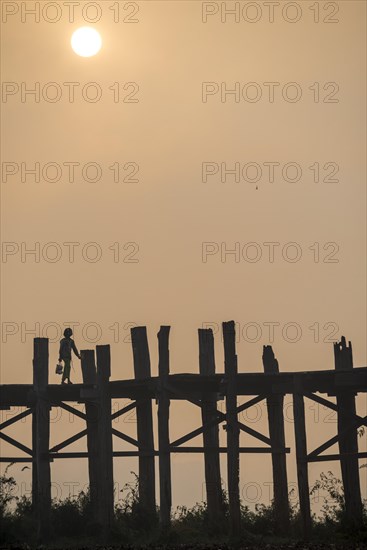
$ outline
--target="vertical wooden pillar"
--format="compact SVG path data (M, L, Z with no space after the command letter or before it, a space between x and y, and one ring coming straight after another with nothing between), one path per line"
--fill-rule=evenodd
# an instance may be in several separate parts
M278 451L285 448L284 416L283 412L284 394L273 394L267 398L267 403L269 430L272 450L272 463L274 490L274 503L275 521L276 529L279 534L287 534L289 529L289 509L288 490L286 460L286 453ZM271 346L263 346L263 357L262 355L264 371L267 374L279 373L279 367L278 362L275 357Z
M32 481L35 482L35 487L32 487L32 495L36 518L37 526L37 538L39 542L48 542L50 533L51 490L51 481L49 451L50 425L50 404L47 398L48 374L48 338L34 338L34 345L33 372L33 386L36 398L36 402L34 407L32 427L33 431L32 437L33 451L33 468Z
M111 400L109 388L110 368L110 345L99 345L96 347L97 363L97 385L99 393L98 432L98 464L99 470L98 475L100 481L98 485L99 490L98 499L98 522L101 527L101 535L104 539L108 538L109 529L112 523L114 512L114 493L113 470L112 424L111 417Z
M358 459L357 455L358 451L358 440L357 429L348 429L353 417L356 413L355 394L344 387L342 391L336 393L336 400L338 408L338 418L337 422L338 426L340 459L345 501L346 515L349 522L355 525L360 525L362 521L362 504L359 473ZM351 371L353 368L353 362L351 341L347 347L345 337L343 336L340 343L334 343L335 370L340 371Z
M219 526L223 510L223 504L220 469L219 440L219 433L218 424L204 428L203 437L204 449L205 477L208 517L212 527ZM215 374L214 337L211 329L198 329L199 343L199 367L201 375L207 376ZM217 418L217 400L216 393L205 391L202 396L202 404L201 408L202 420L204 426L208 423Z
M300 393L293 393L293 400L294 422L296 451L297 471L298 488L303 535L305 539L309 538L311 530L311 516L308 475L307 448L304 400L304 396Z
M99 413L98 406L98 400L86 400L85 405L87 436L88 462L90 499L93 519L98 521L98 502L100 491L99 485L100 481L100 472L98 464L99 457L98 454L98 417ZM81 350L81 364L83 380L83 384L90 385L97 385L95 358L94 350Z
M140 456L139 454L139 500L142 507L148 514L155 514L156 509L155 490L155 467L153 430L152 407L151 398L147 397L141 397L136 400L137 404L136 410L137 416L137 432ZM149 350L147 336L146 327L133 327L131 330L131 336L133 349L134 369L136 379L149 379L151 375Z
M237 536L240 531L240 522L241 518L240 513L239 476L239 430L237 414L237 399L236 386L237 364L237 357L235 347L235 321L223 322L224 353L225 357L225 372L227 379L226 408L227 432L227 471L229 500L230 522L230 529L232 536Z
M159 357L159 362L158 366L160 387L158 398L158 426L159 448L159 470L160 492L160 519L162 527L166 529L170 526L172 501L170 447L169 430L169 420L170 400L165 389L165 383L167 382L169 374L169 338L170 326L161 326L157 336L158 337Z
M37 464L36 450L37 448L37 415L36 396L32 405L32 449L33 453L32 460L32 508L34 517L37 522L38 498L37 499L38 492L38 487Z

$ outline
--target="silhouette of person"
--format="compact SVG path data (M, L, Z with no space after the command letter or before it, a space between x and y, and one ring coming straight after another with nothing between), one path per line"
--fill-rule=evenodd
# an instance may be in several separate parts
M67 383L72 384L70 377L71 366L72 350L79 359L81 359L81 355L79 353L74 341L71 337L73 333L70 327L64 330L64 338L60 340L59 362L64 361L64 367L63 372L62 379L61 383L64 384L66 379L69 382Z

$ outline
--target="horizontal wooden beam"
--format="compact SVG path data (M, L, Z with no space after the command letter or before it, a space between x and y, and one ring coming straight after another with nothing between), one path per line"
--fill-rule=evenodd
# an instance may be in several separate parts
M239 447L239 453L267 454L272 453L290 453L290 448L286 447L282 449L272 449L269 447ZM136 450L138 451L113 451L113 457L127 457L150 456L159 456L159 451L155 450L152 452L146 452ZM83 458L88 458L88 452L66 452L58 453L50 452L50 459ZM171 453L204 453L204 447L174 447L170 446L169 451ZM227 447L219 447L219 453L227 453Z
M0 462L3 463L17 463L17 462L21 463L25 462L28 463L32 463L32 460L34 460L30 457L0 457Z
M367 367L355 367L351 370L343 372L332 370L297 372L283 372L271 374L259 372L240 373L236 375L236 390L238 396L245 395L252 396L262 394L270 395L275 394L292 394L302 388L303 393L316 392L334 395L344 389L357 393L362 392L367 392ZM222 393L227 379L224 374L205 375L191 374L173 374L168 377L168 390L170 399L188 400L198 406L200 405L201 394L206 391ZM127 398L135 400L139 397L148 397L155 398L159 387L159 377L152 377L144 380L120 380L110 381L108 386L111 399L116 398ZM2 406L27 406L35 400L32 384L5 384L0 386L0 402ZM88 389L88 385L78 384L49 384L47 388L47 397L54 406L60 406L65 401L80 401L82 390ZM83 413L72 411L64 404L64 408L83 418Z
M290 448L288 447L281 449L272 449L269 447L239 447L239 453L274 453L278 454L285 453L290 453ZM170 446L170 451L173 453L204 453L204 447L188 447L180 446L176 447ZM227 453L227 447L219 447L219 453Z
M63 453L50 453L50 457L53 461L53 459L84 458L88 458L88 452L65 452ZM149 456L153 455L158 457L158 451L154 451L153 453L149 453L136 451L113 451L113 457L128 457Z
M366 459L367 457L367 452L359 452L357 453L347 453L337 454L319 455L308 459L308 462L315 462L330 461L339 460L343 456L356 456L360 459Z

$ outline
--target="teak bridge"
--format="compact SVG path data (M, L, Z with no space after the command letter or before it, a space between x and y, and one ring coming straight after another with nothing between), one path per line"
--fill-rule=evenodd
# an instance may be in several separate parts
M289 510L286 456L290 451L285 442L283 403L285 394L292 394L293 400L296 461L300 509L304 537L308 537L312 528L308 475L308 462L340 460L347 518L356 524L363 518L358 459L367 457L367 453L358 451L358 427L367 426L367 418L356 415L355 395L367 391L367 367L353 368L352 348L343 337L334 346L335 370L281 373L271 346L263 346L263 373L238 373L236 349L235 322L223 322L224 362L225 374L215 374L214 340L212 329L199 329L199 374L169 374L169 326L161 326L158 335L159 363L157 377L151 377L150 359L146 327L133 327L131 331L135 379L110 381L110 345L96 345L96 362L94 349L81 351L83 384L59 385L48 384L48 338L34 338L33 384L0 385L1 410L22 405L26 410L0 424L0 438L24 452L26 456L2 457L1 462L32 462L32 499L36 516L39 540L48 540L51 503L51 485L50 462L56 459L88 457L89 482L92 511L102 533L108 534L114 512L113 457L136 456L139 461L139 505L148 513L156 513L155 478L155 457L158 457L160 498L159 514L162 528L169 528L171 516L171 453L203 453L204 460L208 519L214 525L222 519L224 512L219 453L227 453L227 474L230 532L236 536L240 531L239 453L267 453L271 454L274 486L274 511L279 533L286 533L289 526ZM337 412L337 435L310 452L307 447L304 398L312 400ZM201 409L202 425L196 429L174 441L170 441L169 426L170 400L186 400ZM60 407L86 421L86 429L50 448L50 407ZM237 414L266 399L268 417L269 437L239 421ZM2 431L28 415L32 415L32 449ZM136 408L137 434L135 439L112 427L112 420ZM86 436L88 452L64 452L65 447ZM240 447L241 430L261 442L264 446ZM113 451L113 435L134 446L132 451ZM152 399L158 403L158 451L154 440ZM128 398L132 402L115 413L110 412L112 398ZM182 446L201 433L203 437L203 447ZM225 423L227 447L219 446L219 426ZM335 444L339 444L339 454L321 454ZM84 414L66 402L85 403ZM216 404L219 399L225 399L226 412L219 411ZM247 402L238 406L237 396L252 396ZM335 402L317 394L336 397Z

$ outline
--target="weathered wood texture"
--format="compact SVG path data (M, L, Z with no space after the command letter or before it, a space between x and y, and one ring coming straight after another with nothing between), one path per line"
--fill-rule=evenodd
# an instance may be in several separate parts
M210 391L203 391L201 409L202 421L204 429L203 434L205 477L206 497L209 520L213 528L222 520L224 511L223 504L223 496L221 482L219 444L219 431L217 423L212 423L218 418L217 409L217 393ZM199 367L201 375L208 376L215 374L214 336L211 329L199 329L198 333L199 339Z
M111 372L110 365L110 345L100 345L96 347L97 367L97 373L96 380L99 397L98 404L98 416L97 420L98 430L98 465L99 469L98 498L98 507L97 511L98 523L101 527L101 534L102 538L107 538L113 520L114 508L114 491L113 468L112 441L111 401L108 389L108 385Z
M335 370L279 373L278 363L270 346L264 346L263 359L264 373L238 373L234 321L223 323L225 374L215 374L214 341L211 329L199 329L199 374L170 374L169 339L170 327L162 326L158 334L159 364L157 377L151 377L150 361L146 327L136 327L131 330L135 379L110 381L111 363L109 346L97 346L96 353L97 370L93 350L82 351L83 384L64 385L48 384L48 338L34 339L33 384L0 385L0 409L5 410L13 406L27 406L27 410L0 424L0 438L28 456L0 457L1 462L32 462L32 499L37 522L37 535L39 543L49 540L49 523L51 503L50 461L66 458L88 458L88 464L93 515L102 537L108 539L114 511L113 457L139 457L139 499L145 514L156 513L154 456L159 459L160 517L163 529L169 528L172 502L171 471L171 453L203 453L209 519L211 524L220 523L223 507L219 454L227 453L227 479L231 534L238 537L240 529L239 453L271 453L274 483L274 499L276 522L280 533L287 533L289 523L287 485L286 456L290 451L285 442L283 410L284 394L293 394L295 440L299 496L304 538L309 537L312 528L308 476L308 462L341 460L347 516L357 529L361 522L362 512L358 459L367 457L367 453L358 451L358 427L367 426L367 418L356 415L355 393L367 391L367 367L353 368L351 343L348 347L344 338L334 346ZM338 415L338 433L307 455L305 397L336 411ZM170 403L171 399L185 400L201 409L202 424L170 443L169 422ZM50 405L60 407L86 422L86 428L50 448ZM238 420L238 414L265 399L267 403L270 438ZM32 413L32 449L1 431ZM112 420L136 408L137 414L137 439L112 428ZM267 446L240 447L240 431L251 435ZM158 451L154 447L152 398L158 401ZM115 398L129 398L135 401L111 415L111 400ZM64 448L86 436L88 451L64 452ZM132 450L114 451L112 443L113 434L132 445ZM218 427L223 422L227 431L227 446L220 446ZM182 446L199 435L203 435L203 446ZM321 454L335 443L339 444L339 454ZM85 403L85 414L66 402ZM226 413L217 408L217 401L225 396ZM241 395L253 396L246 402L237 407L237 398ZM336 397L336 404L316 394L323 393Z
M238 366L235 345L235 321L223 322L224 357L225 355L225 372L227 379L226 404L226 418L227 422L226 426L227 434L227 474L230 520L230 527L232 536L238 536L240 532L240 522L241 518L240 513L239 476L239 435L240 431L238 422L237 411L237 399L236 378Z
M99 486L101 480L99 468L98 439L98 423L99 407L98 400L96 398L85 401L86 424L87 430L88 468L89 476L89 482L91 505L93 517L96 522L98 519L98 502L101 489ZM95 359L95 354L94 350L81 350L81 364L84 385L96 386L97 382Z
M155 488L154 438L153 433L152 403L150 397L142 397L136 398L137 404L136 410L137 416L137 437L139 444L139 450L145 454L139 457L139 497L140 505L145 509L146 513L154 514L156 509ZM139 380L149 379L151 375L150 359L146 327L133 327L131 333L135 378Z
M277 532L280 534L287 534L289 529L289 509L288 490L286 460L286 452L272 452L272 462L274 489L274 508ZM267 403L269 430L272 450L281 449L285 449L284 414L283 415L284 394L274 393L267 398ZM279 372L279 366L271 346L264 346L263 351L263 365L265 374L274 374Z
M246 372L238 373L236 379L237 396L249 396L272 393L275 385L279 393L293 394L296 388L302 387L303 393L318 392L333 395L345 388L356 393L361 392L367 392L367 367L354 367L352 371L345 371L325 370L300 372L294 371L282 372L272 375L265 375L259 372ZM186 400L197 397L199 400L203 390L208 390L220 393L227 377L220 373L207 377L192 373L170 374L169 383L180 389L180 394L168 391L171 400ZM160 378L154 376L146 380L114 380L109 383L110 398L133 399L140 397L146 397L155 398ZM15 406L27 406L32 405L34 398L33 386L29 384L1 384L0 389L0 402L2 407ZM64 401L79 401L84 388L83 384L71 384L73 385L50 384L46 390L49 398L55 405Z
M33 471L32 480L35 485L32 488L32 498L36 516L37 526L37 538L39 542L47 542L50 535L51 488L51 482L49 452L50 430L50 404L47 397L48 373L48 361L49 357L48 346L48 339L44 338L34 338L33 376L34 388L36 400L34 407L32 426L33 432L32 436L33 454Z
M165 388L169 373L169 340L170 326L161 326L157 336L158 338L159 360L158 368L159 372L160 384L157 395L158 401L158 422L159 466L160 504L160 520L163 527L168 528L170 524L172 500L171 475L170 443L169 432L169 421L170 401Z
M357 429L352 426L354 417L356 413L355 395L353 391L344 388L336 393L336 399L338 410L337 420L339 439L339 451L341 455L341 468L345 499L346 515L350 523L357 525L361 524L362 518L362 505L358 459L358 440ZM348 347L343 336L341 342L334 344L334 349L335 367L336 371L353 371L353 359L351 341Z
M294 393L293 398L294 429L295 435L296 454L298 487L303 535L305 539L309 538L311 531L311 517L308 474L307 451L307 442L305 417L304 396L300 393Z

